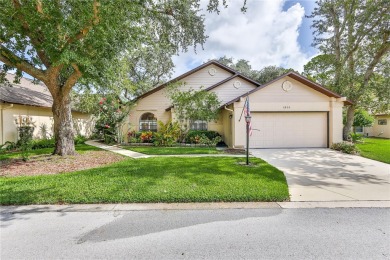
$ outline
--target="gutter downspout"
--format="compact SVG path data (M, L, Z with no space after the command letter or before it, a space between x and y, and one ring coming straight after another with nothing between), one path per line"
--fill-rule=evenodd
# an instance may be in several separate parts
M5 110L13 107L15 105L13 104L9 104L8 106L0 105L1 113L1 128L0 126L1 132L1 140L0 144L3 144L4 142L4 128L3 130L4 122L4 117L3 110Z

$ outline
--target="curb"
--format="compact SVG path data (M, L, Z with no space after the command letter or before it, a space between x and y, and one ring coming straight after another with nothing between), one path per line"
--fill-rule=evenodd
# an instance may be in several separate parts
M19 213L32 213L55 212L94 212L129 211L168 210L207 210L230 209L301 209L324 208L390 208L390 201L315 201L311 202L252 202L210 203L142 203L120 204L80 204L58 205L36 205L14 206L0 206L0 213L6 213L10 214Z

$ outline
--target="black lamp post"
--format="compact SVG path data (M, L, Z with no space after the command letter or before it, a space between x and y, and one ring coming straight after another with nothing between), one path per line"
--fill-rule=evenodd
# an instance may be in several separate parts
M249 127L251 120L251 116L245 116L246 126L246 165L249 165Z

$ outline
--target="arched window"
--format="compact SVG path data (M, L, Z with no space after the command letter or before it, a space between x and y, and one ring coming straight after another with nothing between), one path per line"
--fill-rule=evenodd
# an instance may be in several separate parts
M149 113L145 113L140 117L139 126L139 130L142 131L152 131L156 132L157 130L157 120L154 114L147 112Z

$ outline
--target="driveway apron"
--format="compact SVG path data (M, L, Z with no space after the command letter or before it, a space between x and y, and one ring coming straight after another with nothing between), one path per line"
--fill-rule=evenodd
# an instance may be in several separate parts
M251 149L251 153L256 157L261 158L284 172L288 182L291 201L336 201L359 200L390 200L390 165L358 156L345 154L328 149L320 148L311 149Z

